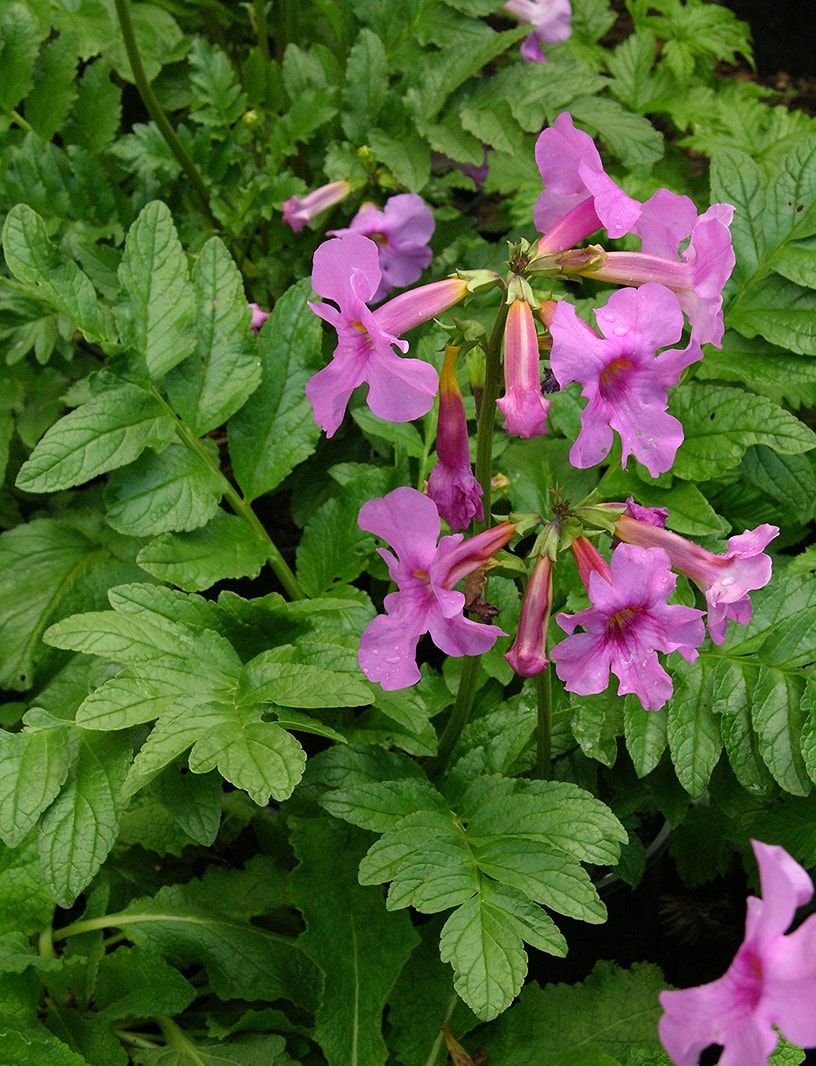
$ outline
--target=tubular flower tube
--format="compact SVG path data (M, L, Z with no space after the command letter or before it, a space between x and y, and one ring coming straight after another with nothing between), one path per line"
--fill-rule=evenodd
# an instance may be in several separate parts
M535 676L543 671L548 665L546 650L552 595L552 560L548 554L541 554L537 558L523 599L517 632L513 644L504 657L517 674L527 677Z
M535 225L544 236L538 242L538 255L554 254L568 249L600 228L605 228L611 238L631 232L641 213L641 204L624 193L605 172L598 151L589 135L575 128L570 115L565 112L558 115L553 126L544 130L538 138L534 155L546 189L538 197L534 213Z
M532 31L521 45L521 54L526 61L543 62L547 60L541 48L542 44L555 44L567 40L571 33L572 8L568 0L506 0L504 10L520 22L528 24L532 27Z
M497 401L497 406L505 417L504 426L506 431L527 438L546 434L546 416L552 401L544 397L541 389L538 340L532 310L525 300L514 300L509 307L504 335L504 360L505 396Z
M302 197L293 196L282 204L283 221L291 227L294 232L299 232L319 214L345 199L352 190L349 181L341 180L324 185Z
M610 672L619 678L618 694L635 693L645 709L659 710L671 696L673 689L671 678L658 661L657 652L677 651L690 662L694 662L705 633L701 611L665 601L675 588L676 578L669 568L669 557L665 551L621 544L613 551L610 568L611 581L596 570L589 575L588 590L593 606L573 615L559 613L557 623L570 635L551 650L550 657L556 664L556 671L568 691L584 695L600 693L608 686ZM576 626L583 626L586 632L575 635Z
M394 287L404 287L418 280L423 270L430 264L433 254L428 244L435 227L433 213L418 194L399 194L388 199L382 211L374 203L364 203L347 228L329 231L329 235L340 236L350 233L357 233L372 239L377 245L382 279L372 302L379 303Z
M602 557L595 546L585 537L581 536L572 541L571 550L576 563L581 581L585 589L589 591L590 575L594 572L599 573L605 580L611 584L612 580L611 570L608 563Z
M447 345L440 379L439 408L436 442L437 460L428 482L428 495L435 503L441 516L455 532L468 527L474 517L479 521L483 520L482 487L473 475L470 460L468 429L462 395L456 378L455 367L459 348L454 345Z
M304 390L314 409L315 421L332 437L341 423L352 391L365 381L369 384L368 405L375 414L388 421L405 422L424 415L432 406L439 378L434 367L418 359L402 359L392 350L394 345L405 353L410 345L399 334L447 309L467 294L466 282L454 278L407 292L373 312L367 305L382 280L376 244L360 234L351 234L325 242L314 253L312 288L338 306L321 302L309 303L313 312L335 327L339 339L330 364L311 378Z
M462 578L479 568L514 536L515 525L508 521L463 542L462 533L439 538L441 523L434 501L413 489L403 487L394 490L382 498L368 500L359 510L358 525L389 543L395 550L378 549L398 590L384 597L385 615L378 615L362 633L358 656L359 665L368 679L380 683L385 690L396 690L415 684L421 677L416 658L418 638L427 632L440 650L451 656L478 655L490 649L502 630L464 618L465 596L452 588Z
M778 1041L773 1025L792 1043L802 1046L816 1046L816 1015L813 1009L816 998L816 915L811 915L795 930L785 935L797 908L811 901L814 885L805 870L780 846L751 841L760 871L761 898L748 896L744 940L724 977L704 985L661 993L659 999L664 1012L659 1023L660 1040L676 1066L696 1066L700 1053L711 1043L724 1045L718 1066L765 1066Z
M722 313L722 290L734 267L735 259L729 228L735 208L727 204L713 204L694 224L689 245L680 255L680 260L635 252L607 252L599 265L594 265L585 272L589 276L623 285L638 286L651 281L665 286L675 293L691 324L691 340L699 344L711 343L720 348L724 329Z
M623 468L631 454L655 476L670 469L683 438L682 424L667 412L667 389L678 382L683 369L703 356L700 346L692 341L687 349L671 349L658 354L656 350L680 339L684 320L676 296L663 286L651 283L636 289L623 289L612 294L605 307L595 311L603 339L577 316L574 306L561 300L554 311L550 328L553 340L551 368L561 388L576 380L582 385L582 394L589 401L582 412L581 430L570 451L570 462L583 469L600 463L611 449L613 428L621 435Z
M766 524L728 539L729 551L722 555L712 553L676 534L624 515L615 524L615 535L622 541L647 547L660 547L669 555L673 568L687 575L703 591L708 605L707 624L712 641L718 645L724 640L727 621L731 619L746 626L753 616L748 592L765 586L771 578L772 562L763 550L779 533L778 527Z
M251 311L251 327L254 332L257 333L269 316L268 312L263 311L257 303L249 303L249 307Z

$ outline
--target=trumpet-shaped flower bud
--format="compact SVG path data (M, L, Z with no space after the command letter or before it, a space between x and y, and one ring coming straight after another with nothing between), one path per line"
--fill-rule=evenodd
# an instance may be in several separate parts
M797 909L813 897L813 883L806 872L782 847L751 841L760 871L761 898L748 896L744 940L724 977L704 985L661 993L659 1000L664 1013L659 1022L659 1036L675 1066L696 1066L701 1052L712 1042L724 1046L718 1066L765 1066L778 1041L775 1025L786 1039L800 1046L816 1046L816 915L811 915L797 930L785 935Z
M534 214L535 225L543 235L538 244L538 255L554 254L570 248L600 228L605 228L610 237L618 237L630 232L640 216L641 204L627 195L605 172L598 151L589 135L575 128L570 115L565 112L557 117L553 126L544 130L538 138L534 154L546 189L539 195Z
M313 290L335 303L309 303L310 309L337 329L338 341L331 363L311 378L304 390L314 409L315 420L331 437L341 423L352 391L365 381L369 384L368 405L375 414L388 421L405 422L424 415L432 406L439 379L435 368L418 359L402 359L392 350L394 345L404 352L408 350L408 342L400 339L400 334L449 308L467 294L466 282L454 278L409 291L372 312L367 305L378 288L381 277L376 244L361 235L352 234L323 243L315 252L312 277Z
M497 401L497 405L505 417L504 426L506 431L527 438L546 434L546 416L552 402L543 396L541 388L538 339L531 308L525 300L514 300L509 307L504 336L504 362L505 396Z
M540 673L548 666L547 651L547 632L549 623L552 595L552 560L548 554L542 554L537 557L522 603L518 627L514 642L504 657L518 675L529 677Z
M254 332L257 333L269 316L268 312L263 311L257 303L249 303L249 307L251 311L251 327Z
M504 10L520 22L532 26L532 31L522 43L521 54L526 61L543 62L547 59L542 50L542 45L560 43L568 39L571 33L572 8L568 0L506 0Z
M601 462L611 449L613 428L620 434L623 468L631 454L655 476L670 469L683 438L682 424L667 412L667 388L677 383L683 368L702 357L700 346L692 342L687 349L673 349L657 354L657 350L680 339L684 321L676 297L662 285L650 284L637 289L623 289L611 294L606 306L594 312L604 334L603 339L577 316L574 306L560 300L553 314L551 367L561 387L578 380L588 402L582 414L581 430L570 452L570 463L583 469Z
M652 254L621 252L606 253L602 266L593 265L586 273L590 276L624 285L642 285L649 282L656 282L672 290L690 320L692 341L700 344L711 343L720 347L724 329L722 313L722 290L734 267L735 259L729 228L735 208L727 204L713 204L694 224L688 246L680 255L679 263L673 252L666 258ZM655 239L655 244L669 253L674 235Z
M345 199L351 191L351 184L347 181L343 180L326 184L302 197L293 196L283 203L282 207L283 215L283 221L291 227L295 232L299 232L319 214Z
M434 501L411 488L397 488L382 498L367 501L359 511L358 526L386 540L395 550L378 549L398 590L384 597L385 615L378 615L362 634L357 661L367 677L389 691L415 685L421 676L416 660L418 638L427 632L437 647L450 656L478 655L491 648L502 631L495 627L464 619L465 594L453 589L457 582L480 567L512 538L516 526L508 521L463 542L462 533L439 538L441 523Z
M712 641L718 645L724 640L727 621L731 619L746 626L753 616L748 592L765 586L771 578L772 561L763 551L779 532L778 526L765 524L728 539L729 551L722 555L712 553L676 534L623 515L615 525L616 536L622 541L647 547L659 547L668 553L673 568L687 575L703 591L708 605L707 624Z
M593 606L573 615L559 613L557 623L570 635L553 648L550 655L567 690L582 695L600 693L608 686L610 672L619 678L618 694L635 693L645 709L661 709L673 692L671 678L658 661L657 652L677 651L692 663L705 633L701 611L665 601L675 588L676 578L669 568L669 557L664 551L621 544L612 553L609 581L597 569L589 574L588 593ZM587 632L577 634L573 631L581 625Z
M474 517L481 522L484 515L481 499L483 489L473 475L470 460L468 431L464 405L455 370L458 346L447 345L440 379L439 410L436 442L437 460L428 482L428 495L435 503L441 516L455 532L468 527Z
M347 228L329 231L334 236L357 233L370 238L377 244L382 277L372 302L379 303L394 287L404 287L416 281L431 261L433 254L428 244L435 228L433 213L418 194L399 194L388 199L382 211L374 203L364 203Z

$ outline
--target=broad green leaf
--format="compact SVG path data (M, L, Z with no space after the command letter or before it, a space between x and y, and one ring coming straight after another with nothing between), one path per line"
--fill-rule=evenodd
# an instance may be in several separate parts
M209 441L201 441L205 458L181 444L171 444L160 452L147 451L126 468L120 468L110 479L105 489L108 523L117 531L136 537L152 536L171 531L188 531L200 528L215 516L225 485L218 468L217 447Z
M630 696L625 699L624 708L624 731L627 749L638 776L643 777L652 771L657 765L667 745L667 716L664 711L658 712L644 709L637 698Z
M182 772L180 768L169 767L159 778L156 785L158 794L182 830L200 845L209 846L214 842L219 830L222 810L223 787L220 775L214 772L207 774L197 774Z
M710 671L685 667L675 672L675 691L668 707L667 735L672 759L679 781L691 796L699 796L706 788L721 751L722 742L719 724L711 709L712 700L711 695L712 677Z
M206 242L196 262L193 273L196 307L195 329L196 343L194 352L169 374L165 382L172 405L196 436L202 436L221 425L242 406L261 382L261 363L250 327L250 318L240 274L222 241L214 237Z
M716 663L712 694L712 710L720 716L720 725L724 746L734 773L741 785L754 794L768 793L773 782L760 753L759 739L754 729L752 718L753 695L760 666L752 657L743 657L738 660L721 659Z
M596 696L572 698L571 704L573 733L585 755L600 762L607 767L613 766L617 756L617 739L623 729L623 708L617 695L608 689L607 693Z
M6 261L14 276L31 288L30 292L56 310L64 313L85 335L90 342L104 344L111 339L102 318L93 284L73 260L65 259L49 239L45 223L41 217L26 204L20 202L9 211L3 229L3 248Z
M367 842L361 832L327 819L299 819L292 822L292 843L299 862L290 879L294 899L307 925L297 944L323 972L326 979L313 1033L331 1066L384 1066L389 1053L382 1036L384 1006L401 969L419 940L406 914L388 914L378 888L361 888L357 881L357 866Z
M450 962L455 971L454 986L461 997L481 1020L488 1021L502 1013L519 993L527 971L527 960L522 941L514 922L502 908L476 895L455 910L445 924L440 939L440 953L443 962Z
M34 87L27 97L25 104L25 119L45 142L50 140L63 124L77 96L76 78L79 40L76 34L68 33L55 38L43 49L35 76Z
M124 798L133 796L167 766L188 750L197 739L211 729L217 731L223 724L223 705L213 700L206 700L199 694L179 697L161 716L134 759L123 787Z
M361 678L312 665L276 661L275 649L256 657L244 666L236 696L239 705L272 704L285 707L306 708L365 706L372 702L373 696L370 688Z
M100 604L108 586L133 577L132 563L115 556L108 545L108 535L94 528L94 523L49 518L36 520L3 533L0 537L0 598L3 608L0 618L0 640L3 648L0 685L13 690L26 690L32 686L35 663L42 660L44 650L40 642L44 629L56 618L81 606Z
M0 83L0 111L7 113L15 109L33 87L33 73L39 46L37 27L31 13L23 3L14 3L4 7L0 24L0 41L2 45L2 55L3 77ZM8 121L4 113L2 121L4 130L8 128Z
M38 852L38 830L33 832L14 848L0 845L0 897L3 902L0 912L0 935L11 933L21 934L27 937L36 934L52 922L55 908L53 898L45 879ZM2 1018L4 1003L0 997L0 1018Z
M363 143L369 129L377 124L377 119L384 103L388 89L388 62L385 48L380 38L374 33L364 28L360 32L348 55L345 82L342 94L342 124L344 133L354 143Z
M191 671L192 677L181 675L177 686L169 686L166 674L159 679L145 676L143 672L126 668L114 677L106 681L83 701L76 713L76 724L83 729L108 731L122 729L154 720L170 708L179 695L181 687L187 680L191 684L199 680L199 673Z
M143 548L137 558L138 563L145 571L162 580L169 581L190 592L207 589L220 580L256 577L269 556L270 547L243 518L219 509L211 520L203 527L189 532L161 534Z
M419 809L445 811L444 799L429 782L423 779L409 779L396 781L364 782L334 789L324 794L320 799L320 805L332 815L365 829L380 833L386 832L405 816Z
M277 303L259 335L259 347L262 363L262 383L228 425L229 449L235 477L248 500L253 500L277 487L294 468L313 453L321 431L314 421L311 405L304 395L304 386L320 365L321 337L320 321L305 305L311 289L305 280L290 288Z
M731 329L724 334L722 350L709 348L703 361L699 365L698 380L703 378L738 382L778 403L796 408L816 405L816 361L809 356L798 355L773 346L760 337L749 341Z
M811 515L816 497L816 473L808 457L804 455L780 455L763 445L755 445L747 450L740 467L747 479L765 495L778 501L784 506L786 515L793 522L806 522Z
M195 988L173 967L169 965L160 955L140 947L119 946L116 950L102 958L95 987L94 999L97 1010L108 1019L143 1018L179 1014L189 1006L197 994Z
M764 445L781 454L794 454L808 451L816 446L816 435L794 416L768 399L727 386L691 385L675 387L671 399L671 411L683 422L685 439L677 454L673 471L678 477L700 481L708 480L738 465L746 449L752 445Z
M787 793L806 796L812 786L807 774L801 752L800 737L808 713L801 703L806 681L803 677L767 668L761 668L752 702L752 720L759 739L760 753L775 779Z
M16 847L32 828L40 814L50 805L66 780L71 763L72 752L67 729L51 729L35 730L25 729L18 733L0 733L0 836L8 847Z
M792 239L812 237L816 231L816 136L812 135L801 141L784 156L769 186L767 210L763 220L770 246L774 247Z
M53 492L81 484L108 471L132 462L146 447L159 448L173 440L176 432L174 420L149 392L133 384L121 382L103 391L61 419L46 432L18 474L17 487L29 492Z
M63 126L62 135L63 141L68 144L80 144L92 153L100 152L112 142L119 127L122 108L120 87L111 81L111 67L103 59L97 58L85 66L80 80L77 99L71 110L69 121Z
M222 705L220 721L203 736L195 742L189 756L189 766L193 773L205 773L217 767L223 777L237 787L244 789L259 806L267 806L272 798L282 802L289 797L302 776L306 761L306 755L299 743L292 735L275 723L254 720L256 716L242 713Z
M124 344L145 360L151 378L159 379L188 356L195 346L196 340L193 326L194 304L193 291L189 280L187 263L168 207L159 201L151 201L141 212L129 230L118 274L125 294L116 311L116 318Z
M816 291L804 288L776 274L770 274L746 292L729 312L726 320L729 327L737 330L748 338L752 338L759 334L772 343L800 354L816 355L816 323L813 318L816 307Z
M226 52L209 44L205 39L197 37L193 39L189 55L191 83L194 89L194 104L190 114L192 120L208 127L212 132L212 136L219 140L226 138L230 129L240 118L247 108L247 95L243 92L239 78Z
M398 182L410 191L419 192L426 184L430 175L430 152L427 144L412 127L397 136L376 127L368 132L367 141L375 155L385 164Z
M70 907L80 892L87 887L115 843L121 809L120 792L131 754L129 747L118 737L87 733L80 736L78 757L62 789L43 817L39 833L40 856L47 883L57 903L64 907Z
M88 1066L88 1060L82 1055L77 1053L40 1023L34 1023L24 1028L5 1029L3 1038L4 1042L3 1054L6 1066L37 1066L46 1062L51 1066Z

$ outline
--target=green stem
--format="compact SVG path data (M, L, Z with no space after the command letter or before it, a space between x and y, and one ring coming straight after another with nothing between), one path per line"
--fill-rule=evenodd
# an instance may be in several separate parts
M428 776L432 778L444 770L450 755L461 733L469 719L475 695L481 656L467 656L464 661L456 698L447 724L440 739L436 756L430 761L427 767Z
M129 7L128 0L114 0L124 43L136 85L145 107L188 178L200 201L203 209L212 223L217 226L217 221L211 211L209 192L197 168L178 137L153 91L145 72L135 35Z
M543 780L548 780L551 773L552 727L552 684L551 666L536 676L537 710L537 733L536 778Z
M491 513L492 443L497 400L501 386L501 348L508 311L507 302L502 303L487 345L485 363L485 375L478 426L475 475L483 490L482 500L484 511L484 520L475 524L477 532L490 527Z
M40 957L49 959L55 957L53 942L53 929L50 924L40 932L38 946Z
M291 600L302 600L307 598L299 584L295 575L247 501L238 492L217 466L200 442L183 421L177 417L162 395L152 386L150 392L174 420L177 433L185 445L193 451L208 468L218 473L222 482L223 494L233 511L247 522L257 536L267 544L267 558L278 579Z

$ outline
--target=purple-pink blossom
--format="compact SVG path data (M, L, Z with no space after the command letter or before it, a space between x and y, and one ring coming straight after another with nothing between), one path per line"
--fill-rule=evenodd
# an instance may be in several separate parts
M434 233L435 223L432 211L418 194L408 193L390 197L382 210L372 203L364 203L347 228L329 231L330 235L341 236L350 233L357 233L370 238L377 244L382 278L372 301L378 303L394 288L406 286L416 281L431 261L433 252L427 245Z
M711 206L693 225L688 245L679 255L680 262L672 248L674 237L682 228L680 223L660 237L652 230L653 247L661 247L667 256L632 252L606 252L601 264L594 263L586 272L589 276L623 285L642 285L649 282L660 283L673 291L690 321L692 341L700 344L711 343L720 348L724 329L722 310L722 290L734 267L735 259L729 227L735 210L732 205L719 203Z
M549 623L552 597L552 558L545 553L537 556L523 599L516 636L511 647L504 657L516 673L522 676L536 676L548 666L547 649L547 632Z
M751 841L760 872L761 898L748 896L744 940L724 977L699 987L662 992L659 998L664 1013L659 1022L659 1036L675 1066L696 1066L701 1052L712 1043L724 1046L718 1066L765 1066L778 1041L775 1025L787 1040L803 1047L816 1046L816 915L811 915L795 930L785 935L797 909L813 897L813 883L806 872L782 847Z
M419 637L427 632L437 647L450 656L477 655L489 650L502 633L501 629L464 618L465 594L453 589L457 582L483 564L512 538L516 526L508 521L464 541L461 533L438 538L442 527L434 501L409 487L395 489L384 497L367 501L359 511L358 526L388 542L394 550L378 549L398 590L384 597L385 615L378 615L362 633L358 656L359 665L369 680L380 683L385 690L396 690L415 684L421 677L415 658Z
M251 327L254 332L257 333L269 317L269 313L264 311L257 303L249 303L249 307L251 311Z
M583 695L601 693L608 686L610 672L619 679L618 694L635 693L645 709L659 710L670 697L673 690L671 678L658 661L657 653L677 651L691 663L696 660L705 631L700 610L666 602L675 587L676 577L669 568L669 557L665 551L620 544L612 554L608 578L596 569L589 573L587 589L592 606L573 615L557 614L558 625L570 635L551 650L550 657L556 664L556 671L568 691ZM582 626L587 632L575 633L577 626Z
M466 295L466 281L448 279L405 293L374 311L367 306L379 286L381 275L376 244L357 233L329 240L318 247L314 255L312 285L316 292L334 303L310 302L311 309L337 330L338 342L330 364L311 378L304 390L314 409L315 421L332 437L342 421L349 398L356 387L365 382L369 384L368 405L377 416L393 422L410 421L425 414L432 407L439 379L435 368L421 360L400 358L393 350L395 346L405 353L409 343L399 338L402 333L452 306Z
M299 232L319 214L345 199L351 191L351 186L348 181L342 180L323 185L302 197L294 196L285 201L282 206L283 218L284 223L288 224L295 232Z
M474 518L479 521L483 520L482 487L473 474L470 459L468 429L463 400L456 376L456 360L459 349L456 345L446 345L439 387L439 409L436 441L437 461L428 479L428 495L434 501L441 516L454 531L466 529Z
M748 593L765 586L771 578L772 561L763 551L779 532L778 527L766 523L728 539L729 551L721 555L712 553L668 530L658 528L624 515L616 522L615 533L622 541L647 547L659 547L666 551L674 568L690 577L704 593L707 603L707 625L712 641L717 644L723 643L727 622L731 619L746 626L752 618L752 607Z
M663 286L651 283L636 289L622 289L611 294L606 306L595 311L603 338L579 318L573 305L559 300L552 317L551 369L562 388L577 380L588 402L582 414L581 431L571 449L570 462L582 469L600 463L611 449L613 428L620 434L623 468L631 454L655 476L670 469L683 438L682 424L667 412L667 388L677 383L684 368L702 357L701 347L693 342L685 349L658 350L679 340L683 330L683 315L675 295Z
M532 30L522 43L521 54L526 61L543 62L547 59L542 50L542 45L560 43L568 39L571 33L572 8L568 0L506 0L504 10L520 22L531 26Z
M509 305L504 335L504 362L505 396L496 402L505 418L504 425L505 431L527 438L546 434L546 416L552 402L542 394L539 350L537 333L531 307L524 299L515 299Z
M538 244L539 255L554 254L570 248L600 228L605 228L610 237L619 237L630 232L640 216L641 204L627 195L605 172L597 149L588 134L575 128L569 113L563 112L557 116L554 124L541 133L536 144L535 156L545 188L538 198L534 213L535 224L543 235Z

